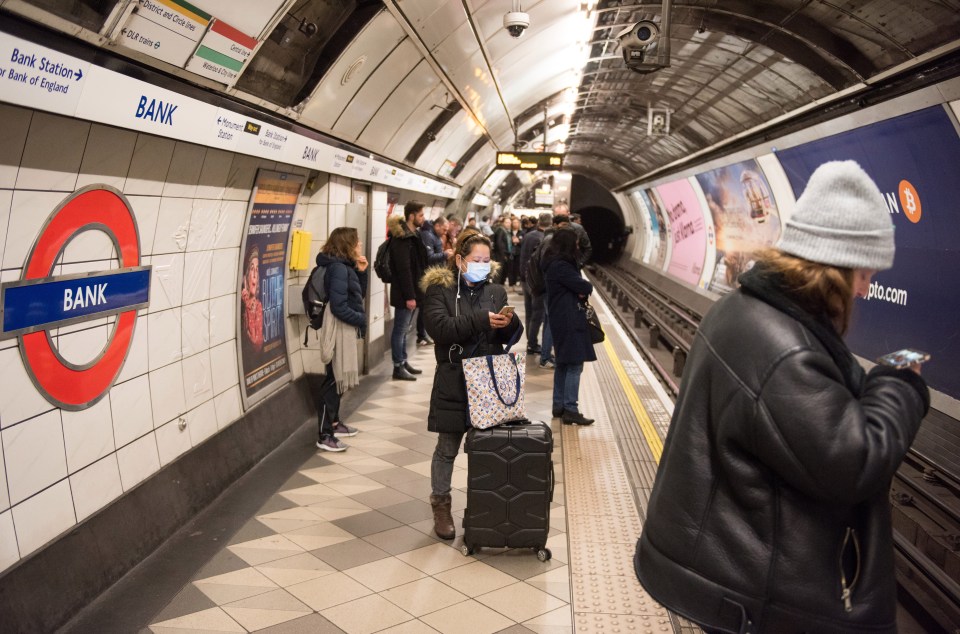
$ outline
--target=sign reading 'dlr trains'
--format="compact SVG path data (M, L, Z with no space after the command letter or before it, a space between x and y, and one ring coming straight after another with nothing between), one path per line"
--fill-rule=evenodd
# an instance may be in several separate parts
M19 337L20 351L26 369L34 383L47 400L63 409L80 410L92 406L106 394L120 372L132 342L137 310L148 306L151 266L140 266L139 234L134 215L122 193L112 188L99 185L82 188L70 196L51 214L29 254L20 281L3 283L0 292L0 339ZM100 355L88 364L80 366L67 362L54 348L49 329L108 316L117 315L111 337ZM69 242L80 233L90 230L102 231L110 237L120 260L120 269L53 277L52 273Z

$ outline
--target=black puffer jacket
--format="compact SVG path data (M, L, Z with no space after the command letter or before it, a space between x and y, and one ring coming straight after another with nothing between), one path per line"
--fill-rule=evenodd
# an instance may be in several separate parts
M402 214L388 217L388 230L392 243L389 249L393 281L390 285L390 305L396 308L405 307L407 301L413 299L422 305L423 297L419 287L419 282L427 266L427 251L419 233L410 230Z
M460 299L457 301L457 281L455 273L447 267L432 267L424 274L421 285L426 295L423 307L424 324L428 334L433 338L437 367L430 402L428 430L434 432L463 432L468 426L467 397L461 360L465 358L503 353L505 346L516 343L523 331L519 318L514 314L510 324L502 329L491 329L488 312L497 312L507 304L507 294L503 286L487 282L470 287L460 278ZM490 278L494 277L499 265L492 262Z
M924 381L911 371L877 368L866 375L827 321L814 318L791 300L775 276L757 268L742 277L742 288L719 301L702 322L689 358L634 562L641 584L663 605L698 623L731 632L895 632L896 597L888 491L891 478L908 449L930 402Z

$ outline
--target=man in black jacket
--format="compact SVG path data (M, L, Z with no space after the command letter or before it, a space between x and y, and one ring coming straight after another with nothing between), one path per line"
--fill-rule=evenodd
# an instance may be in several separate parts
M390 303L395 309L393 329L391 337L392 358L394 367L393 380L416 380L415 375L423 372L407 363L406 334L416 307L422 303L423 295L419 288L418 284L427 266L427 252L419 233L419 227L423 225L424 219L423 204L415 201L409 201L404 208L404 216L402 220L397 216L388 219L388 229L393 242L389 250L393 281L390 286Z
M543 293L536 295L532 292L526 281L528 267L534 250L540 245L544 238L544 232L552 226L552 216L548 211L539 215L538 222L524 237L521 243L520 257L520 278L523 290L526 321L525 328L527 335L527 354L541 354L541 348L539 341L540 330L544 320L544 307L545 297ZM546 359L550 359L550 353L548 349Z

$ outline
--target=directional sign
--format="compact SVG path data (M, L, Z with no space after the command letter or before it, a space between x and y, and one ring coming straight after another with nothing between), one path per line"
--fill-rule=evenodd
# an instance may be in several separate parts
M98 185L82 188L67 198L50 216L31 250L20 281L3 285L0 295L3 331L2 336L18 336L24 365L38 389L48 401L64 409L79 410L92 406L106 394L120 372L132 342L137 310L149 304L150 267L140 267L139 235L134 214L122 194L114 188ZM54 348L48 329L57 325L98 318L108 314L118 315L110 340L99 357L85 366L78 366L65 361ZM52 277L52 272L67 243L77 235L88 230L101 230L113 240L122 269L79 276Z
M90 65L75 58L0 32L0 81L2 100L28 107L32 107L65 115L73 115L85 83L85 79Z

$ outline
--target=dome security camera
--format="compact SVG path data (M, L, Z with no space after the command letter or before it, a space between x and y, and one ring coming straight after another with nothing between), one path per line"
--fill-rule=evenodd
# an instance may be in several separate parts
M530 15L521 11L513 11L505 14L503 20L504 27L513 38L520 38L530 24Z

